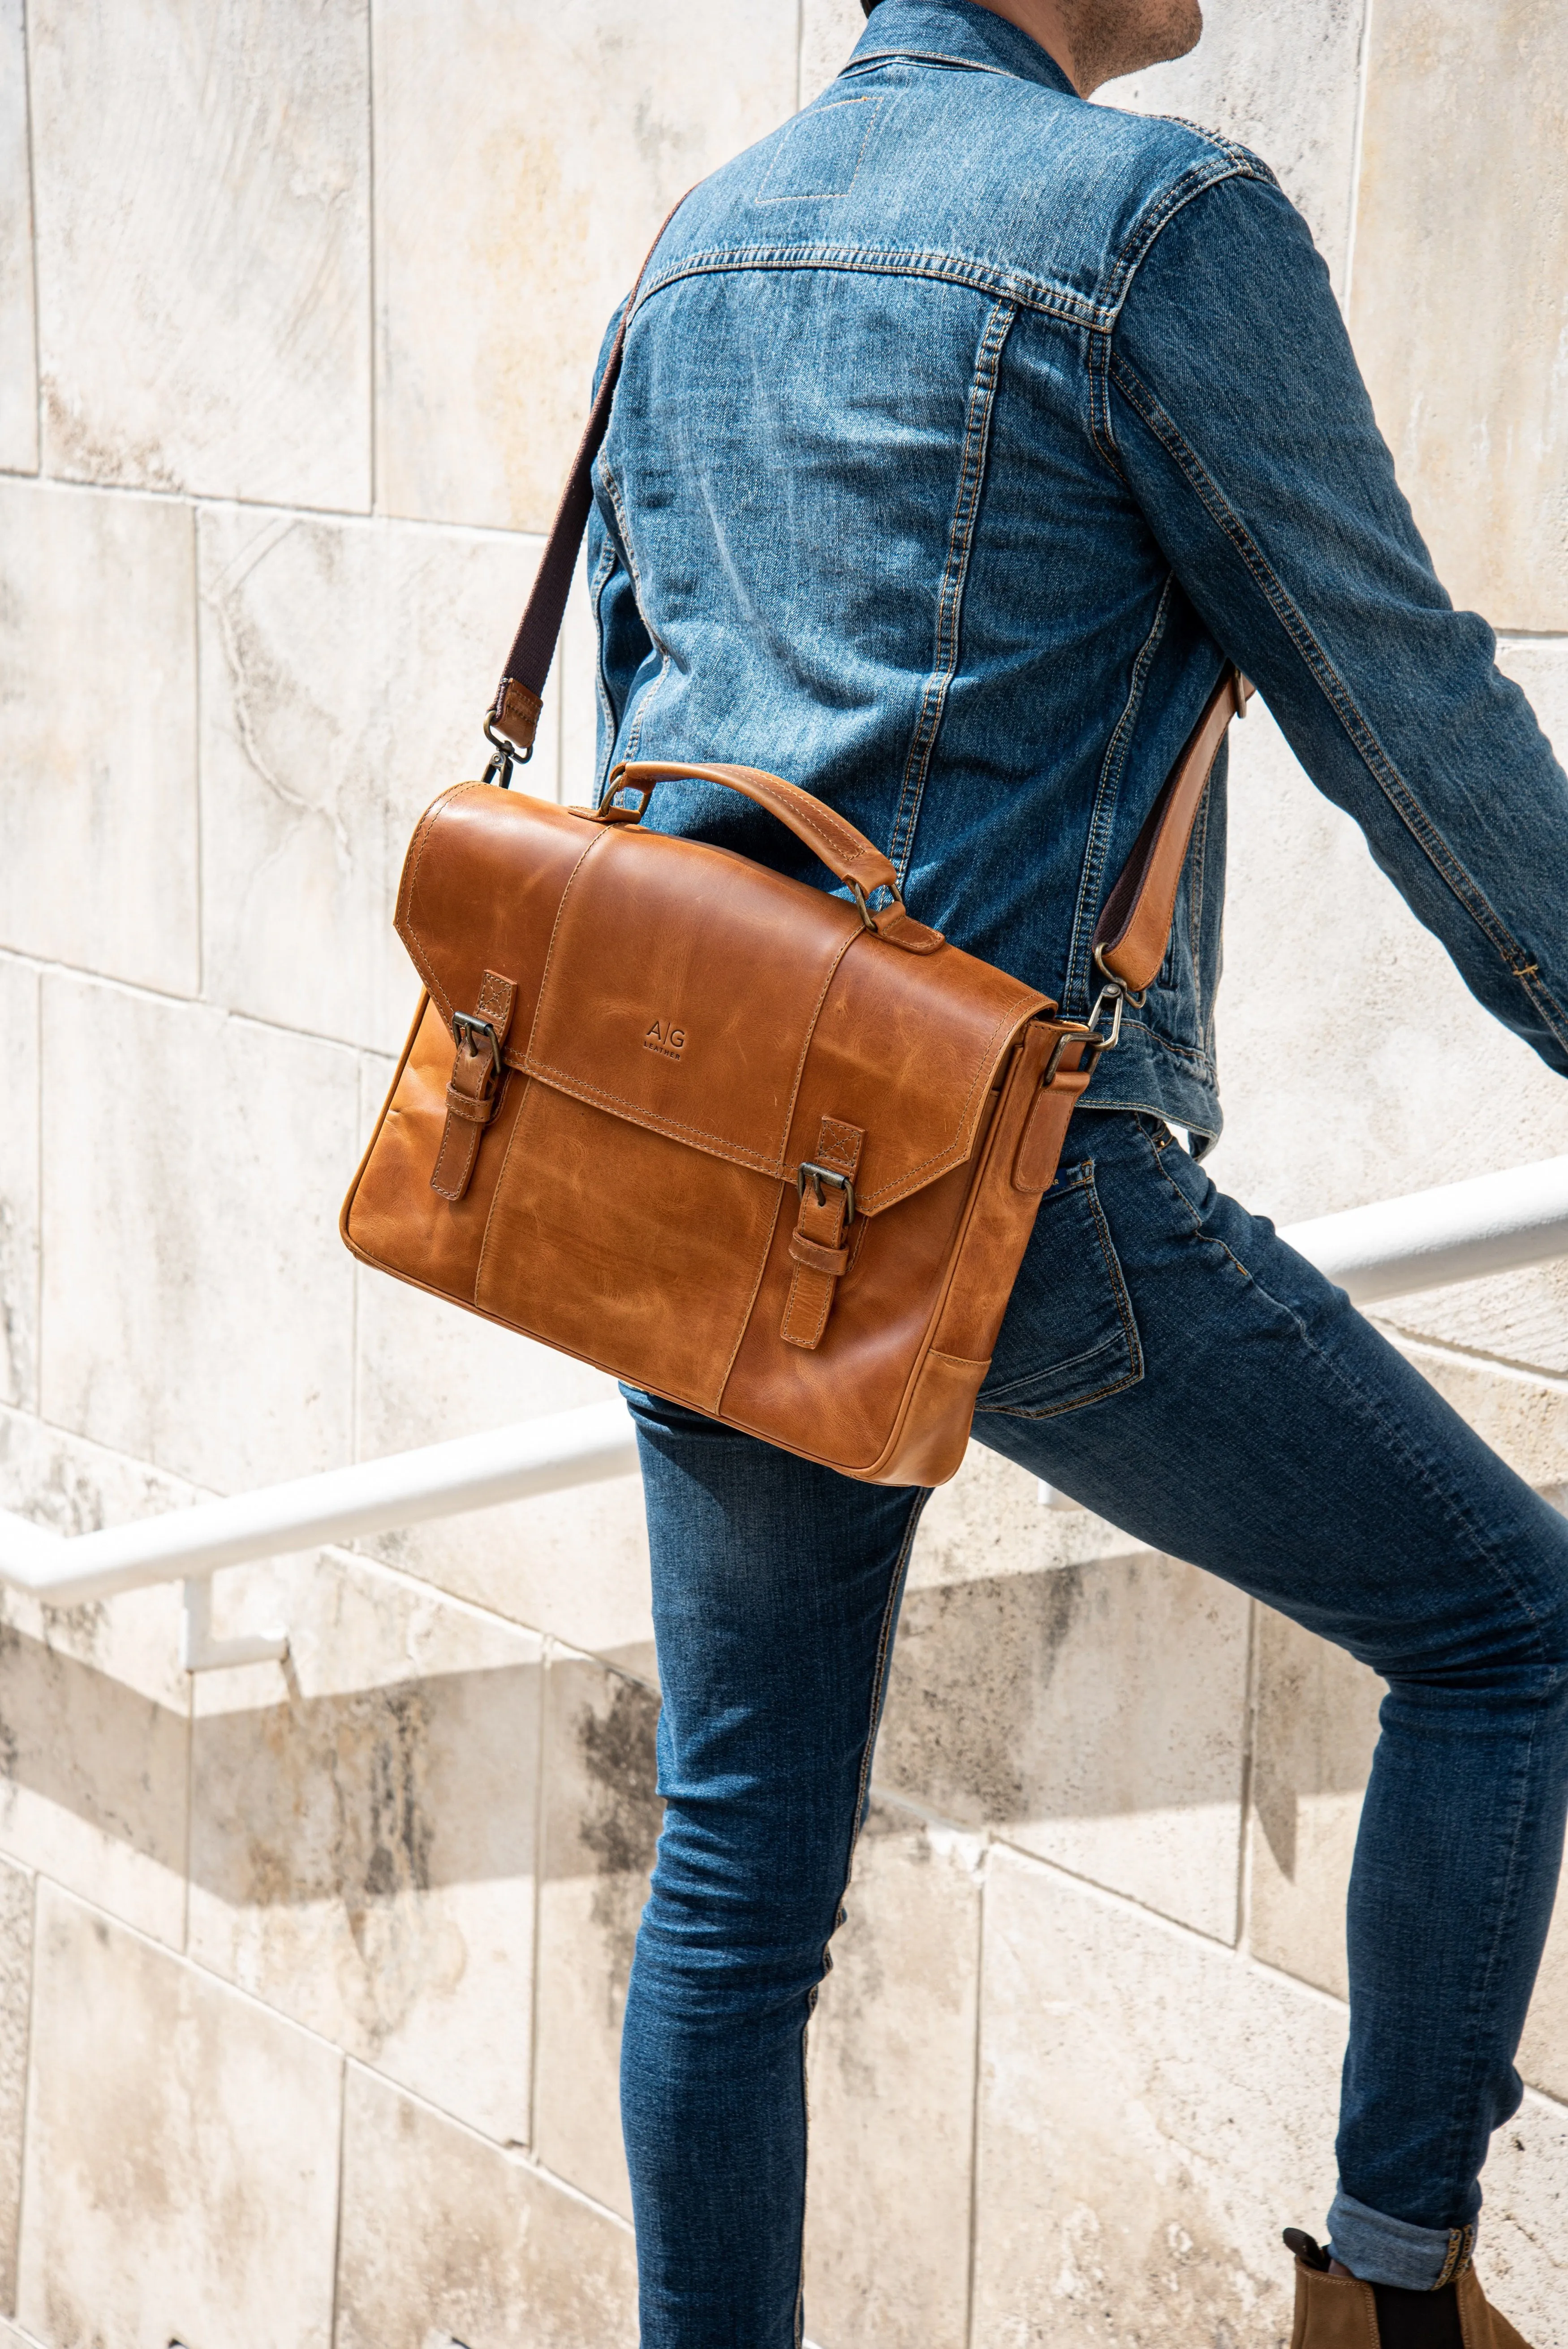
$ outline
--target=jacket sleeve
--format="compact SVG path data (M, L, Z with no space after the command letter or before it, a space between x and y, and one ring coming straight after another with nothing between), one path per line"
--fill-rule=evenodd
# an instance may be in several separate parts
M634 678L653 648L637 604L634 578L613 503L596 467L586 538L586 575L596 635L597 774L595 798L603 792ZM593 391L596 396L624 304L618 305L606 328L593 373Z
M1568 1074L1568 783L1522 693L1496 668L1494 634L1478 616L1453 609L1399 490L1322 261L1300 216L1269 178L1237 175L1195 194L1160 231L1136 271L1110 338L1107 398L1109 449L1173 570L1220 647L1254 681L1315 785L1359 823L1374 855L1419 919L1441 940L1474 996L1556 1070Z

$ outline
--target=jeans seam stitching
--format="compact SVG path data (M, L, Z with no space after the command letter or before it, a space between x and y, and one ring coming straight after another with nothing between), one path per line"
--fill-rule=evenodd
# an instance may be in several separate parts
M607 531L603 548L589 590L595 631L595 684L597 702L605 724L606 751L603 772L596 774L593 795L595 807L602 802L603 785L614 760L614 744L620 722L605 667L605 632L603 621L603 600L605 589L621 564L613 534Z
M1126 1282L1107 1219L1092 1178L1088 1185L1088 1195L1097 1227L1102 1257L1122 1322L1129 1360L1129 1375L1125 1383L1135 1383L1145 1374L1140 1337L1133 1316Z
M1120 1322L1128 1367L1125 1374L1089 1393L1033 1409L977 1402L976 1410L995 1411L998 1415L1041 1419L1060 1415L1123 1391L1141 1381L1145 1369L1140 1338L1133 1315L1124 1276L1094 1179L1094 1160L1083 1161L1084 1173L1077 1186L1086 1193L1096 1225L1096 1237ZM1063 1363L1050 1366L1053 1371L1073 1368L1074 1363L1089 1361L1116 1341L1109 1339ZM1020 1379L996 1392L1003 1398L1027 1381Z
M816 2005L818 1992L832 1965L830 1945L851 1883L868 1792L872 1754L883 1704L892 1624L907 1572L909 1557L929 1491L923 1488L916 1492L895 1563L883 1611L872 1677L872 1699L866 1738L851 1816L850 1841L840 1890L833 1908L834 1921L822 1946L820 1973L810 1994L806 2017L801 2028L801 2057L803 2100L806 2076L806 2036ZM806 2199L804 2196L795 2308L795 2334L797 2345L803 2337L804 2263ZM805 2134L809 2143L809 2100L805 2106Z
M638 613L652 648L661 655L659 672L638 704L626 747L627 759L634 759L640 746L645 719L667 675L672 657L654 628L645 605L642 579L627 514L619 484L606 455L602 453L597 463L597 471L609 496L617 519Z
M1090 905L1098 907L1130 741L1143 703L1149 670L1165 631L1175 579L1168 569L1148 631L1134 658L1125 700L1107 744L1092 806L1068 949L1063 1003L1068 1014L1088 1006L1089 945L1086 936Z
M1517 1897L1519 1886L1518 1855L1520 1838L1527 1808L1526 1774L1537 1738L1533 1724L1526 1733L1527 1753L1516 1770L1517 1795L1504 1873L1505 1891L1497 1905L1484 1982L1474 1995L1466 2016L1470 2046L1467 2054L1466 2085L1472 2092L1480 2072L1479 2035L1473 2027L1479 2013L1485 2013L1511 1921L1511 1904ZM1445 2147L1446 2167L1451 2176L1459 2159L1465 2101L1455 2097ZM1473 2092L1469 2105L1473 2109ZM1450 2240L1449 2259L1453 2255Z
M1220 1247L1238 1271L1275 1310L1285 1316L1323 1371L1351 1398L1358 1413L1398 1454L1425 1492L1449 1520L1463 1529L1478 1557L1484 1558L1501 1587L1531 1627L1538 1649L1542 1645L1540 1619L1501 1561L1491 1539L1474 1519L1463 1499L1435 1480L1427 1464L1409 1447L1356 1380L1319 1345L1299 1313L1274 1292L1218 1236L1206 1230L1199 1213L1161 1164L1146 1133L1143 1137L1162 1178L1187 1210L1194 1240Z
M949 688L959 666L962 610L989 446L990 428L1006 340L1018 314L1016 305L999 301L993 307L979 343L971 387L945 563L937 597L934 666L924 687L911 739L888 852L903 891L931 764L941 730Z
M1122 486L1130 487L1115 445L1109 399L1110 335L1109 330L1089 330L1087 358L1090 441Z
M1077 1354L1051 1365L1048 1373L1027 1374L1011 1381L1006 1386L997 1390L995 1398L978 1398L975 1408L977 1413L995 1409L1006 1404L1007 1398L1042 1375L1057 1375L1095 1361L1109 1350L1125 1348L1125 1331L1105 1338Z
M996 1416L1007 1416L1027 1421L1037 1421L1063 1415L1119 1393L1139 1383L1141 1373L1137 1368L1131 1368L1121 1377L1090 1392L1058 1403L1030 1409L1020 1406L985 1406L987 1411Z

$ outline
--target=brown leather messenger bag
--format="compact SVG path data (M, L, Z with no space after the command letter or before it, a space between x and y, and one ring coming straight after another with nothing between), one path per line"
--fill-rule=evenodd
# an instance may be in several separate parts
M485 730L494 752L484 778L445 792L416 827L402 874L395 923L425 988L395 1079L341 1214L344 1240L361 1260L630 1381L860 1480L934 1485L955 1474L1019 1262L1092 1068L1162 964L1192 825L1221 741L1252 688L1227 668L1171 773L1097 924L1093 957L1105 987L1087 1021L1059 1018L1052 1002L908 916L889 858L827 804L779 777L740 764L636 761L614 770L598 809L568 808L510 790L513 764L530 756L637 290L633 291ZM714 845L638 828L657 782L688 776L723 784L758 802L797 835L851 895L827 894Z

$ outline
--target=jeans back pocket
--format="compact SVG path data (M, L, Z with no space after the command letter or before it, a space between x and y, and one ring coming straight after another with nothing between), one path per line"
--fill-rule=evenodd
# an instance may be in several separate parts
M1045 1197L1007 1308L988 1375L977 1397L976 1409L1039 1419L1073 1410L1133 1385L1144 1374L1141 1347L1123 1275L1094 1181L1092 1158L1063 1171Z

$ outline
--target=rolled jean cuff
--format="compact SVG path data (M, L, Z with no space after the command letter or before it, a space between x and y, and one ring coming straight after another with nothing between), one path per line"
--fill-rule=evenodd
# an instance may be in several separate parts
M1358 2202L1340 2188L1328 2214L1329 2252L1358 2280L1420 2292L1438 2290L1466 2265L1474 2250L1475 2226L1432 2230L1389 2217Z

